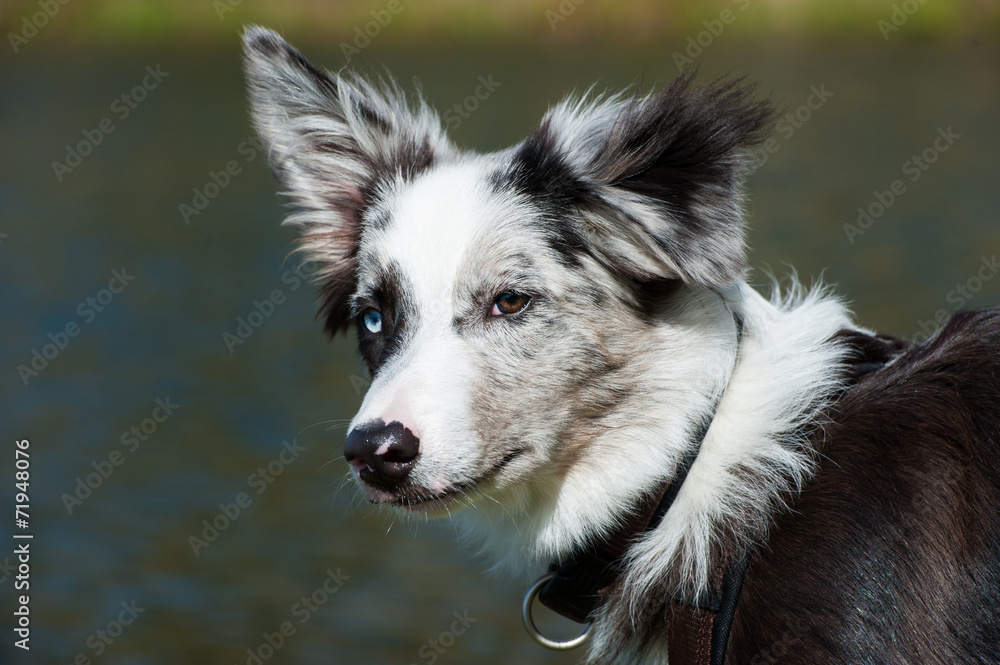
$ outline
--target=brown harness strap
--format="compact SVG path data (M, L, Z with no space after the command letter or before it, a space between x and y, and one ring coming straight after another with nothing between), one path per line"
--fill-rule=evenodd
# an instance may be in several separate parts
M709 582L709 589L694 602L675 598L671 603L667 629L667 645L670 665L724 665L730 629L741 589L746 566L747 554L737 556L720 555L713 568Z
M667 634L668 638L668 655L670 665L703 665L711 662L711 645L716 613L673 601Z
M612 533L589 548L577 552L573 558L560 564L553 563L549 570L555 575L540 591L539 600L550 609L578 623L585 623L602 600L604 594L621 572L620 563L637 534L643 533L653 521L657 521L656 514L662 502L666 488L658 494L645 497L629 516L628 520Z

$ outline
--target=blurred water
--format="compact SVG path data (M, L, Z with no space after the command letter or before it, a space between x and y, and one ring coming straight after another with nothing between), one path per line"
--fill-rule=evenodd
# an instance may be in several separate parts
M488 579L473 556L456 545L447 523L398 523L358 502L339 452L346 422L359 402L364 374L345 338L327 344L312 317L312 290L295 282L290 230L277 226L282 213L264 160L250 148L236 42L221 47L112 51L35 48L0 63L2 160L0 187L0 367L4 440L29 437L32 456L32 651L28 660L15 653L5 627L0 662L67 663L81 653L100 663L246 663L250 649L266 657L268 640L281 645L267 663L569 663L579 655L548 653L532 644L519 625L518 602L524 585ZM1000 150L1000 58L995 47L886 49L779 43L751 46L719 43L702 56L703 75L733 70L750 75L804 121L777 134L777 150L750 180L753 264L783 274L792 263L806 279L824 272L852 300L863 324L910 337L940 309L954 310L956 284L972 288L983 259L1000 250L996 156ZM631 52L536 50L365 50L365 66L388 67L404 83L419 75L427 96L443 110L465 102L483 76L500 84L453 132L458 142L486 151L523 137L550 101L598 80L609 87L668 82L676 72L670 54L679 45L663 44ZM852 244L843 228L896 179L905 180L906 192ZM59 182L51 165L108 117L115 128ZM902 165L949 127L961 136L913 183ZM246 341L228 348L224 336L277 288L284 298ZM201 212L185 221L179 209L233 159L239 170ZM80 329L26 386L17 369L73 322ZM115 100L142 83L148 65L168 74L126 116ZM99 636L132 600L143 612L108 646ZM1000 303L1000 281L991 274L964 300L973 307ZM65 507L78 482L102 468L113 470L85 500ZM115 269L135 277L99 311L86 298L102 298ZM316 61L337 69L343 57L333 42L303 49ZM207 537L203 520L227 526L194 554L191 537ZM475 619L450 646L455 611ZM159 398L179 406L160 424L152 420ZM235 520L218 516L243 493L244 506ZM332 596L320 591L330 571L344 582ZM805 113L813 86L833 95ZM0 581L6 608L13 609L13 579ZM145 441L122 434L146 425ZM2 546L0 565L10 565L12 547ZM290 637L275 636L287 620L295 630ZM8 543L13 521L4 519L0 531ZM279 457L295 441L302 453ZM2 453L7 479L13 450ZM302 597L323 599L309 610Z

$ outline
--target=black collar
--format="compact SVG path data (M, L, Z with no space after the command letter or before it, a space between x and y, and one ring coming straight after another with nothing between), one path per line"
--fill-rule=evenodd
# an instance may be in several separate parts
M622 571L624 556L630 546L641 536L657 527L675 500L700 450L705 437L718 409L725 391L716 398L712 408L696 429L689 447L671 480L663 483L650 495L643 497L626 522L602 539L583 548L563 562L555 562L550 565L551 580L540 589L539 598L542 603L554 611L579 623L586 623L602 599L602 595L615 581ZM744 328L742 317L735 314L737 361Z
M604 591L613 584L622 571L624 555L630 546L641 536L657 527L676 498L698 454L721 400L721 394L708 416L701 422L692 439L693 443L681 461L674 476L669 482L661 484L655 492L643 498L625 523L604 538L581 549L564 562L555 562L549 566L554 577L538 592L540 601L554 611L579 623L586 623L601 601Z

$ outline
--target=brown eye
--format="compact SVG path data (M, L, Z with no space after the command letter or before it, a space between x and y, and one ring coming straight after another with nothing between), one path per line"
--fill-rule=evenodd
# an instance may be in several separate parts
M498 316L516 314L525 308L531 300L530 296L524 294L512 292L504 292L495 300L490 313L494 316Z

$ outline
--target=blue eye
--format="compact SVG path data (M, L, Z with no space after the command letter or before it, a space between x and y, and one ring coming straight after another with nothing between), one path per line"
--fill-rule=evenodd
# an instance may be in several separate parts
M376 334L380 332L382 328L382 319L381 315L377 310L369 308L362 313L362 321L366 329L371 333Z

